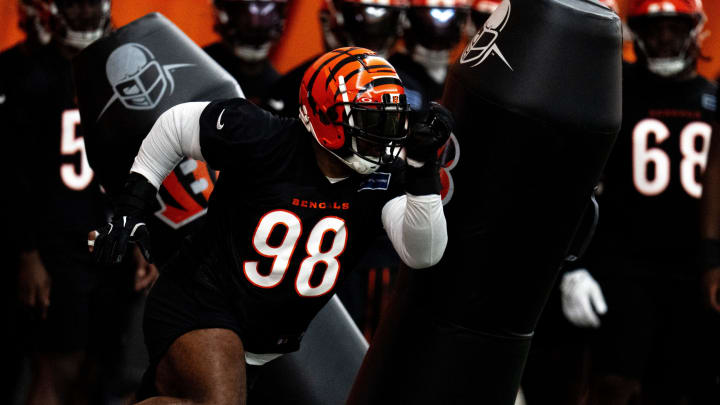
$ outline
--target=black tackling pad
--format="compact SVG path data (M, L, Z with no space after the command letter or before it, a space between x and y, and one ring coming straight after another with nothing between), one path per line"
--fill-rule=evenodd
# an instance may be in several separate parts
M534 328L573 240L586 237L578 226L618 133L621 119L621 23L619 17L594 0L505 0L469 43L460 58L450 68L442 101L455 115L457 144L447 150L451 155L446 165L454 188L445 208L450 239L443 259L434 269L402 271L392 307L378 329L351 393L350 404L398 403L513 404Z
M311 323L304 337L299 351L291 353L269 363L260 370L258 379L249 394L248 403L254 405L269 404L276 405L335 405L345 403L368 346L367 342L337 296L333 296Z
M89 162L103 185L111 191L122 185L143 140L159 116L169 108L181 103L193 101L209 101L222 98L242 97L243 93L233 78L174 24L160 13L151 13L122 27L108 36L95 42L81 52L73 61L74 73L85 141Z

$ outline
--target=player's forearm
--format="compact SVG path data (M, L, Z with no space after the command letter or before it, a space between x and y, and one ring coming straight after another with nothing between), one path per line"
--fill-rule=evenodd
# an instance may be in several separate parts
M398 197L388 202L383 209L382 215L383 223L390 239L403 262L412 268L420 269L430 267L438 263L442 257L447 243L447 227L440 196L436 194L418 195L407 194L404 196Z
M204 160L200 150L199 135L200 131L199 120L202 112L208 103L204 102L191 102L177 105L168 110L160 116L144 140L136 157L131 170L144 176L154 187L159 188L165 178L185 156L200 160Z

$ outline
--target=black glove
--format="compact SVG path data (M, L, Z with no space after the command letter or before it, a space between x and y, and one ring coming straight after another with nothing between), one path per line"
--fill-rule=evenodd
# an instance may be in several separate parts
M405 147L405 152L408 165L406 171L406 183L405 187L407 192L414 195L440 194L441 186L439 177L438 160L438 151L448 140L454 128L454 120L450 112L440 104L431 101L428 112L420 116L412 126Z
M425 162L436 161L438 151L448 140L454 128L454 120L450 111L441 105L435 102L430 102L429 111L419 121L414 123L412 127L407 141L405 145L406 157L414 161L423 165Z
M117 200L113 220L97 230L97 236L94 242L93 255L96 261L103 264L113 264L121 262L126 252L128 243L136 243L148 262L151 262L149 239L149 232L144 219L148 208L155 198L157 191L141 174L131 173L127 180L122 193Z

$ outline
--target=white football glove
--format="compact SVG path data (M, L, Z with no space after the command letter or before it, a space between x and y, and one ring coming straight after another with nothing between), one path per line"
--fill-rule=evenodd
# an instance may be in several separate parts
M595 280L586 269L581 268L566 273L563 275L560 287L562 295L562 310L566 318L574 325L580 327L590 327L597 328L601 325L597 314L602 315L607 312L607 306L599 284Z

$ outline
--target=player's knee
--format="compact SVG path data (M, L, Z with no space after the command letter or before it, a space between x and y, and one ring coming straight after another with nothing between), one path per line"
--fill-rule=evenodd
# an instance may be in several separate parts
M160 396L167 396L189 400L194 404L238 404L243 403L246 393L243 344L234 332L224 329L201 329L186 333L174 342L156 368L155 385Z

